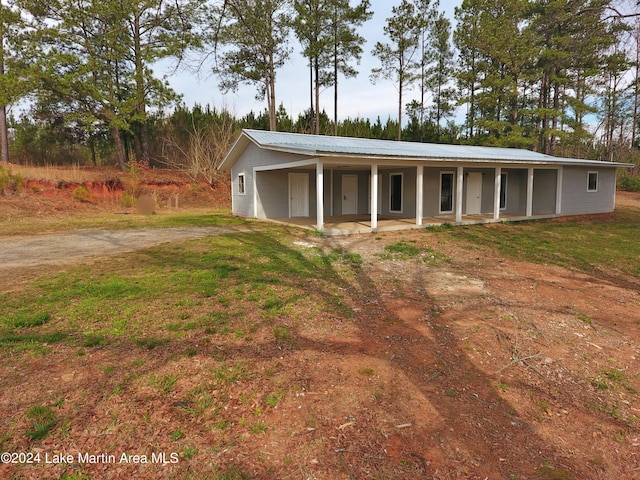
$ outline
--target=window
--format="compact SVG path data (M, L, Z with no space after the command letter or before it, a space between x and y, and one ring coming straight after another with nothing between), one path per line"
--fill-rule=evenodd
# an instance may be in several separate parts
M506 209L507 191L507 183L508 185L507 178L507 173L501 173L500 186L500 203L499 208L502 209Z
M453 211L454 178L454 173L446 172L441 174L440 187L440 213L448 213Z
M390 212L402 213L402 192L403 176L400 172L399 174L390 174Z
M245 175L246 174L242 173L238 175L238 193L242 195L246 194L245 193Z
M598 188L598 172L588 172L588 181L587 190L590 192L597 192Z

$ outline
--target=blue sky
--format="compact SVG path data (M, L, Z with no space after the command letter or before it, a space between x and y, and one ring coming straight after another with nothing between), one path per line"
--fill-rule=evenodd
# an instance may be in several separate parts
M359 72L358 77L347 79L339 78L339 119L361 117L374 119L379 116L384 123L388 117L395 119L397 115L397 91L392 82L380 79L374 86L369 79L371 69L379 66L379 61L370 54L376 41L386 42L383 30L386 20L391 14L392 6L397 4L400 0L370 0L374 15L372 19L363 26L360 32L367 40L362 60L356 68ZM218 87L218 79L207 72L201 73L200 78L193 74L184 72L168 78L170 84L175 91L183 96L184 103L191 108L195 103L220 108L226 108L237 116L242 116L252 110L257 113L266 108L266 100L262 102L255 99L255 88L251 86L242 86L237 93L222 95ZM277 104L282 103L289 114L295 117L309 107L309 86L307 61L300 54L301 46L292 35L293 52L286 66L277 72L276 85ZM333 89L329 88L321 94L320 108L325 109L331 119L333 115ZM461 0L441 0L440 9L452 20L455 7L461 4ZM407 103L413 98L417 98L418 93L415 89L406 93L403 104ZM166 74L171 70L159 68L155 72L160 75ZM357 0L352 0L354 6Z

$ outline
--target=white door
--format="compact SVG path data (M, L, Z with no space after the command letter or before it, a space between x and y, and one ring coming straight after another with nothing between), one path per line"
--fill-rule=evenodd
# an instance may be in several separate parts
M467 177L466 209L466 214L468 215L481 214L482 181L482 172L470 172Z
M289 173L289 217L309 217L309 175L306 173Z
M342 175L342 215L357 214L357 183L358 177L355 175Z

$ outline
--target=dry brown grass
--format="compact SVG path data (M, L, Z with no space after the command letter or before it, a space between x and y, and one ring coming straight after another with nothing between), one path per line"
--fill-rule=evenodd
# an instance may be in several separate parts
M76 165L62 166L64 167L50 165L46 166L27 166L2 163L3 168L10 169L13 174L22 176L25 180L29 180L52 183L52 184L61 182L72 183L82 183L86 182L103 181L114 176L118 176L122 173L112 168L105 167L95 168Z

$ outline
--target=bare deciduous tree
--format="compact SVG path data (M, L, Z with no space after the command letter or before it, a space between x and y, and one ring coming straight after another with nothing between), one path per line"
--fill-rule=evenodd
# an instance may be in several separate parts
M183 171L194 181L203 180L212 187L220 183L223 177L218 168L228 151L236 135L236 129L233 117L227 113L220 117L219 121L202 125L198 125L193 122L186 142L180 141L174 131L163 140L162 161L166 166Z

